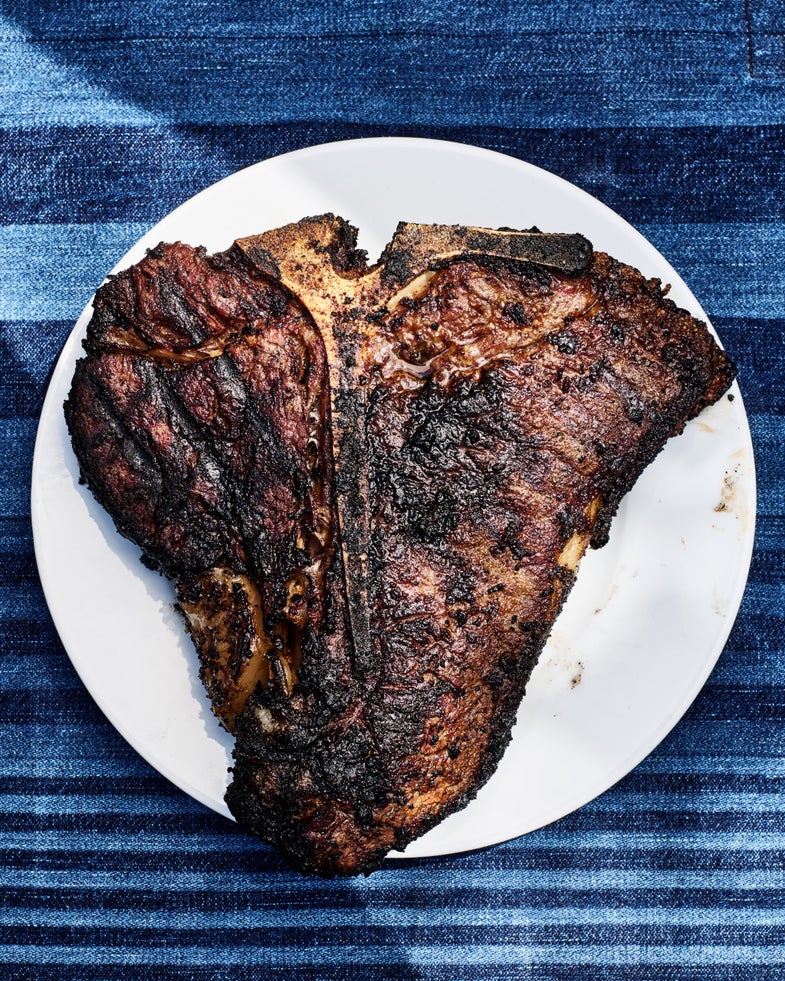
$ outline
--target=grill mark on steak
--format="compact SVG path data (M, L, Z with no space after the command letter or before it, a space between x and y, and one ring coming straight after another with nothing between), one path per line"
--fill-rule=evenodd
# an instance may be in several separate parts
M226 802L244 827L278 846L296 868L325 875L365 872L468 801L496 768L528 679L587 545L601 546L620 499L670 436L729 385L734 371L704 327L665 298L659 284L591 249L581 237L403 224L377 266L367 268L350 225L326 215L249 239L214 257L182 245L162 246L99 291L86 345L89 356L78 365L65 413L84 477L121 529L175 580L215 711L236 734L235 764Z

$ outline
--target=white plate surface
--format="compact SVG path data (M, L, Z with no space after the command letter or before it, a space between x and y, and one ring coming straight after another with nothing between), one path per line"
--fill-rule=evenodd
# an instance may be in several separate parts
M529 684L510 746L497 771L475 801L406 849L406 857L447 854L501 842L552 822L604 792L653 750L679 719L699 692L722 650L740 604L750 562L755 519L755 476L749 429L737 387L732 401L724 398L672 440L622 504L607 547L585 558L575 587ZM40 420L33 467L32 514L37 561L49 608L67 653L93 698L124 738L162 774L206 806L229 816L223 800L232 741L215 721L198 679L196 655L173 608L173 586L141 566L138 549L118 536L109 518L82 486L61 413L90 312L89 305L78 321L55 368ZM647 241L618 215L578 188L538 168L499 154L458 144L414 139L373 139L323 145L268 160L237 173L195 196L160 222L119 261L114 271L132 264L159 241L179 240L221 251L239 237L327 211L344 216L360 229L360 243L375 260L401 220L582 232L600 249L671 285L671 298L705 321L706 315L677 273Z

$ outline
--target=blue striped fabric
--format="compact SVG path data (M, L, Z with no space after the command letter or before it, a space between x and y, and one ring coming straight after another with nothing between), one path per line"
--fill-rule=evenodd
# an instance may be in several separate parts
M0 0L0 339L4 364L0 398L0 977L19 979L298 979L553 981L740 981L785 978L785 514L783 369L785 365L785 4L780 0L654 0L443 2L223 3L200 0L45 2ZM319 142L376 135L415 135L473 143L529 160L587 189L631 221L675 264L709 313L739 369L760 472L758 532L748 591L726 650L705 688L682 722L641 766L600 798L548 828L480 853L395 863L364 880L322 883L291 873L274 853L176 790L134 753L99 712L70 666L46 610L33 558L28 480L36 425L51 366L77 315L107 270L146 229L199 189L259 159Z

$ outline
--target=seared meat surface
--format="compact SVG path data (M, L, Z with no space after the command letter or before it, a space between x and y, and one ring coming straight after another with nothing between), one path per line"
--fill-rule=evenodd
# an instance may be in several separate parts
M177 583L179 603L199 653L203 679L217 715L236 734L235 765L226 801L242 826L278 846L296 868L325 875L366 872L471 799L491 774L504 750L525 686L588 545L602 546L620 500L671 435L727 389L734 370L705 327L664 297L660 284L592 249L582 237L403 224L375 268L355 249L355 231L342 220L326 215L244 240L215 257L183 245L163 245L101 288L65 412L84 480L145 558Z
M78 364L65 412L85 481L124 534L142 547L144 561L174 580L201 658L202 675L218 715L230 728L248 693L275 674L288 691L305 624L315 628L323 622L326 597L325 574L332 564L334 523L328 429L325 424L329 395L324 347L310 317L296 298L258 272L236 249L215 258L184 245L155 249L139 265L106 284L97 295L86 344L88 356ZM287 659L274 656L285 648Z

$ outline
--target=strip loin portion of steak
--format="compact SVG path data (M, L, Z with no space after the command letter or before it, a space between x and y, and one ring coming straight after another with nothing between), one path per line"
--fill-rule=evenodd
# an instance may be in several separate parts
M729 387L734 370L705 327L664 297L660 284L592 249L582 237L402 224L378 265L369 268L356 248L356 231L340 219L325 215L248 239L213 257L184 245L163 245L101 288L65 412L84 480L147 561L174 580L215 712L236 735L235 766L226 801L242 826L278 846L296 868L325 875L366 872L471 799L490 776L504 750L525 686L587 546L602 546L619 502L668 439Z

